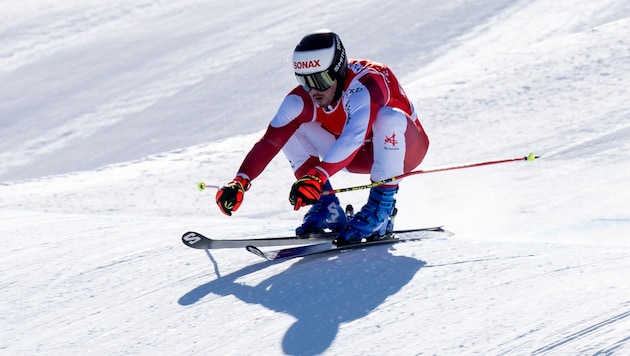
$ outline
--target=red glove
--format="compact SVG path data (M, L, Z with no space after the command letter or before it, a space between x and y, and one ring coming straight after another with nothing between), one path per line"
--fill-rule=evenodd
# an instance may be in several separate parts
M237 176L229 183L219 189L216 195L216 202L222 212L230 217L233 211L237 211L244 197L244 192L250 189L251 185L250 180L239 176Z
M307 174L293 184L290 192L289 199L290 203L294 206L294 210L297 210L301 207L313 204L319 200L323 187L327 180L327 176L322 172L316 169L310 169Z

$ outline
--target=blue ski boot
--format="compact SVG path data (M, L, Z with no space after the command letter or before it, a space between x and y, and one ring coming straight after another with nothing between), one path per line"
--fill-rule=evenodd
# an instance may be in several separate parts
M371 188L367 204L363 206L359 212L355 214L344 229L339 233L337 238L333 242L335 245L340 246L381 239L387 234L393 231L393 221L392 219L395 214L395 197L398 187L379 187Z
M336 232L340 231L346 226L347 222L345 211L341 207L338 198L333 194L328 195L323 195L309 210L304 217L302 225L296 228L296 236L305 236L313 234L318 234L326 232ZM324 186L324 190L332 190L332 187L328 181Z

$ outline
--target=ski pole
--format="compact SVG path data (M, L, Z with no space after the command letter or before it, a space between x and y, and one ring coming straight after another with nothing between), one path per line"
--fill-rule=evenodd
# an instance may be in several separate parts
M360 190L367 189L388 183L410 176L420 174L437 172L460 169L483 166L518 161L533 161L540 157L531 153L524 157L520 157L514 158L465 164L413 171L402 174L397 176L374 182L369 184L351 187L335 189L321 192L321 195L326 195ZM209 185L204 182L199 182L197 185L197 189L202 192L209 188L220 189L220 187L216 185Z
M326 195L345 192L354 191L371 188L395 181L410 176L420 174L437 172L460 169L483 166L518 161L533 161L539 157L530 152L529 156L498 160L464 164L421 170L412 171L397 176L374 182L370 184L344 188L330 190L321 192L321 195Z

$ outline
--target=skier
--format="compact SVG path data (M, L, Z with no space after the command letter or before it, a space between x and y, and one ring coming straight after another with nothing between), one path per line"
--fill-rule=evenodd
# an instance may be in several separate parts
M290 189L289 200L295 210L312 205L304 217L303 222L295 231L298 236L330 230L339 233L334 243L340 246L382 237L393 229L392 216L395 212L395 199L399 181L371 188L367 202L352 218L347 218L335 194L321 195L322 191L333 189L329 178L342 169L355 173L370 174L371 181L379 181L411 171L421 163L428 149L429 141L411 103L390 68L383 64L363 59L348 59L343 45L338 35L328 30L319 30L303 37L293 52L293 69L299 85L287 94L264 134L245 157L234 179L217 191L216 201L221 211L229 216L239 208L252 180L259 176L273 158L282 150L289 161L297 179Z

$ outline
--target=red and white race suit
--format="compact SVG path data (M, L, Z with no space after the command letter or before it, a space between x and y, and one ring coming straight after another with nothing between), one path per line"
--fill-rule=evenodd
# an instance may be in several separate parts
M341 99L326 108L320 108L305 90L300 86L295 87L284 99L261 139L255 144L244 160L238 174L253 180L260 174L281 149L289 160L296 178L300 178L310 169L316 167L329 176L343 169L350 172L370 174L373 181L378 181L411 171L419 165L425 156L429 145L429 140L409 100L394 74L386 65L366 60L350 60Z

